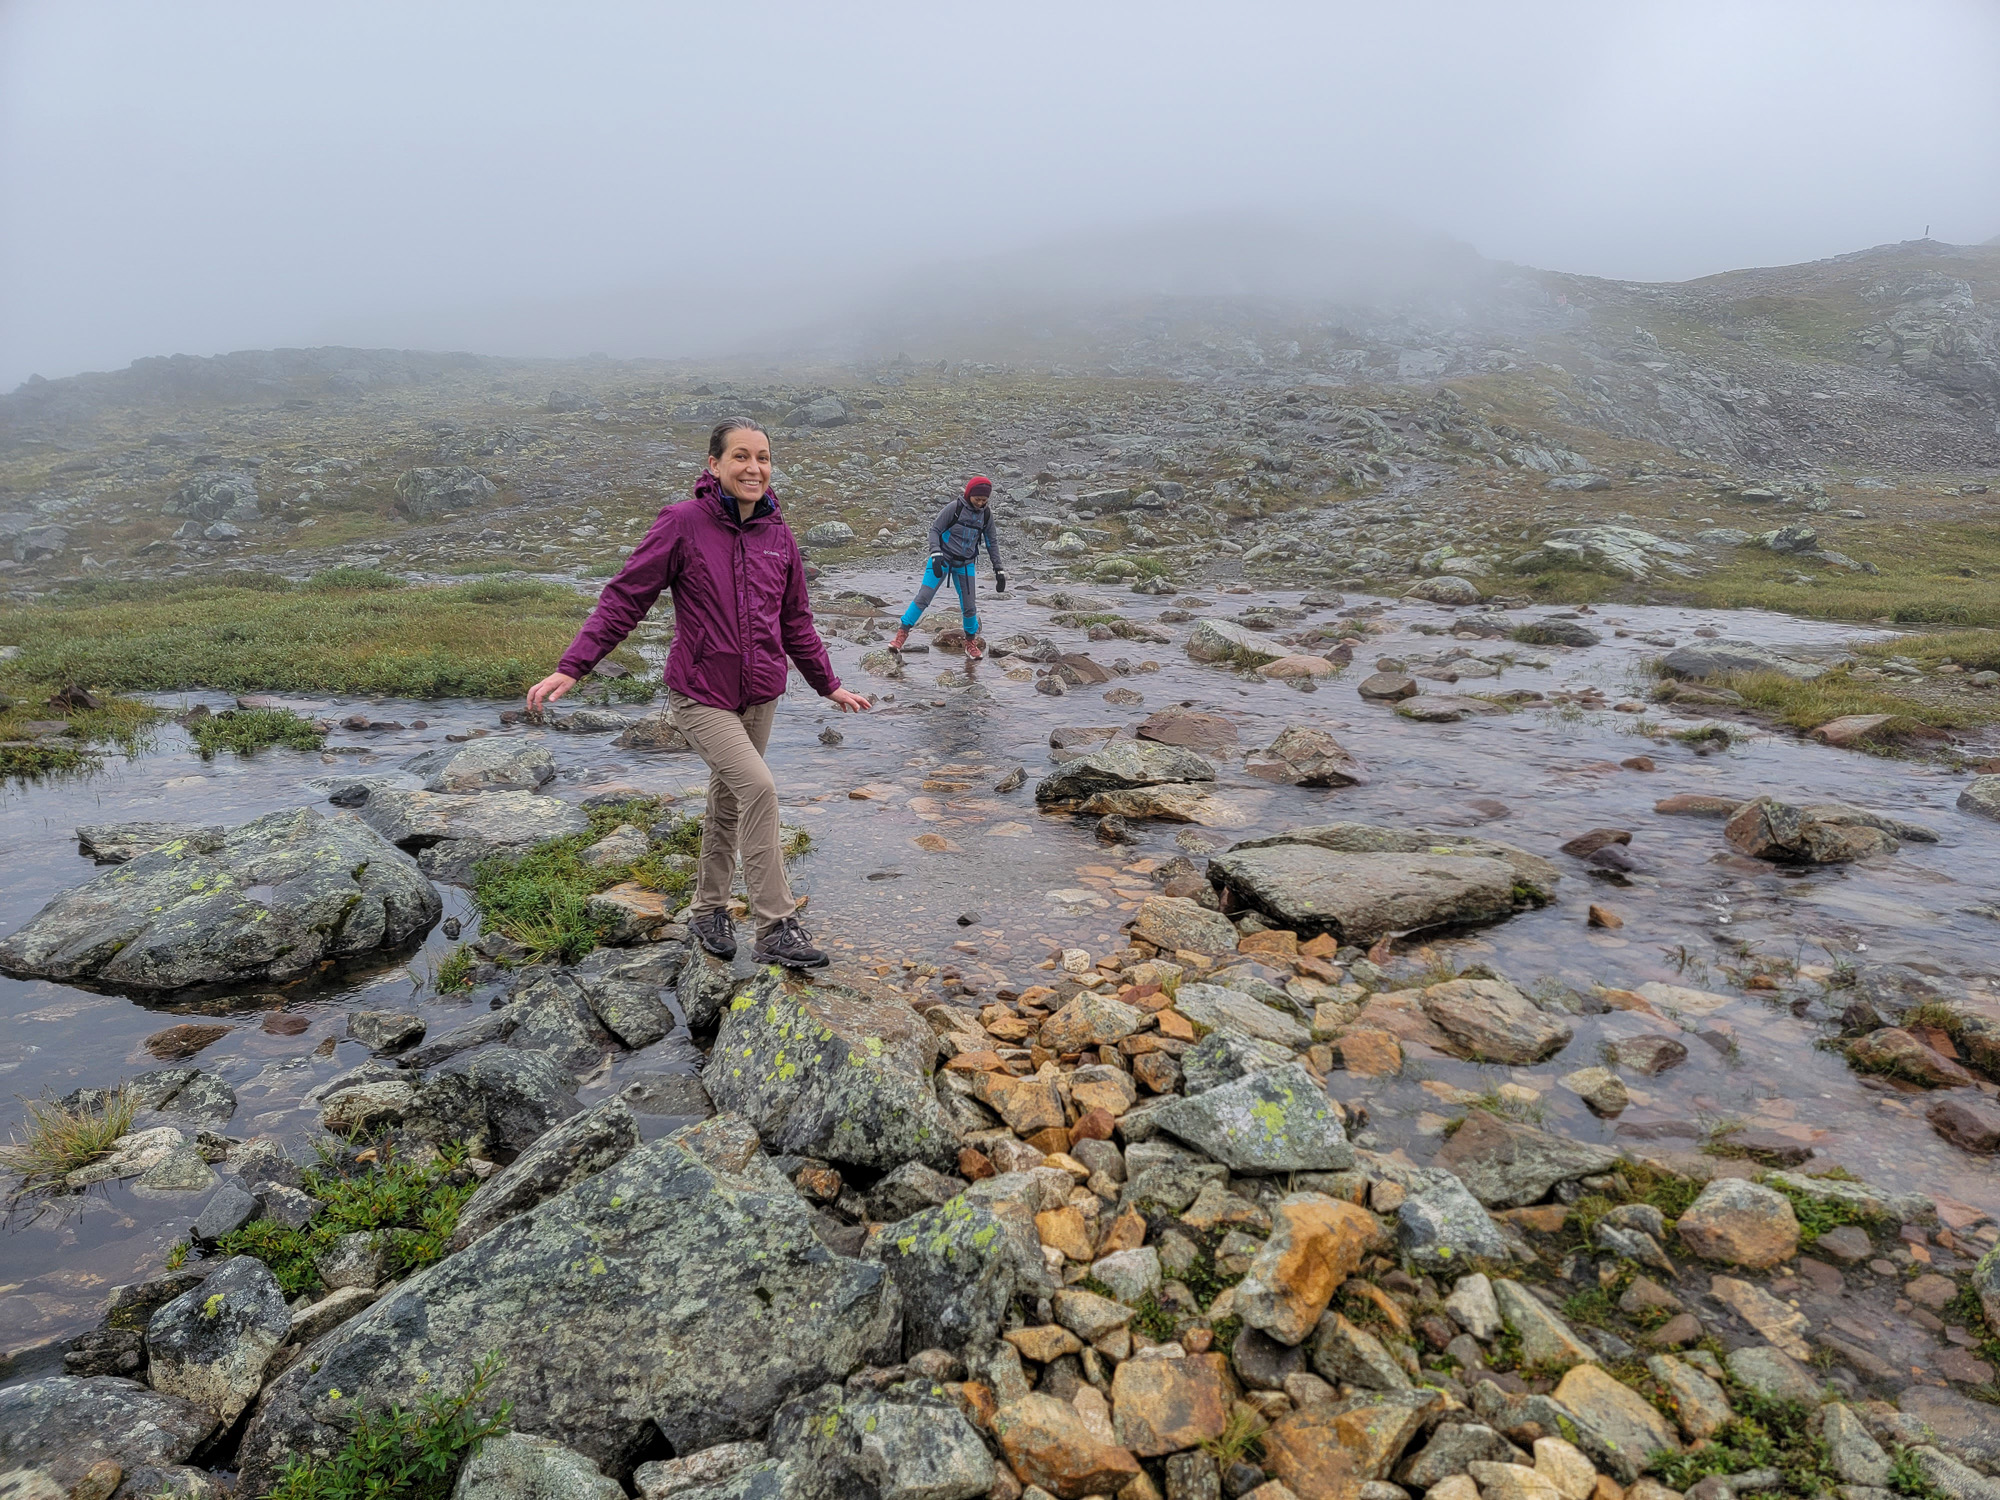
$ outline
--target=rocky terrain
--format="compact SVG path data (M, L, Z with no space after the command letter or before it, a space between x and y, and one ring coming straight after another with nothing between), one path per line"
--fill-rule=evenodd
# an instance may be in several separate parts
M1491 267L1459 308L1107 307L1043 339L1032 319L786 373L325 350L146 361L121 374L31 384L0 403L0 651L20 745L51 743L128 704L151 738L9 791L0 990L21 1120L111 1121L93 1150L21 1179L0 1314L0 1490L29 1497L332 1496L426 1453L429 1493L490 1497L1628 1500L2000 1496L2000 995L1991 959L2000 764L1983 762L1993 682L1975 649L1721 608L1750 586L1844 601L1822 615L1980 624L1975 557L1996 444L1995 250L1918 245L1662 289ZM536 719L492 700L154 690L51 677L76 658L49 610L107 632L127 606L308 579L393 600L465 574L512 572L586 591L690 483L708 423L743 410L767 420L835 666L878 707L838 725L788 702L773 746L809 917L837 960L810 979L709 960L680 925L700 771L659 712L606 700ZM930 513L972 471L994 474L1014 589L989 607L989 661L967 669L945 611L900 655L883 648ZM238 715L277 715L286 734L220 757L198 737ZM663 602L638 643L656 663L673 626Z

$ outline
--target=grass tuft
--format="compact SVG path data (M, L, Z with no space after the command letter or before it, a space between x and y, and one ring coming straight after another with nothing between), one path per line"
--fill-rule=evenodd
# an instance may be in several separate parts
M49 1099L27 1103L26 1136L14 1136L0 1151L0 1169L17 1174L25 1187L53 1183L106 1155L130 1127L135 1108L122 1085L98 1109L87 1105L71 1106Z
M1266 1424L1247 1403L1237 1402L1231 1408L1221 1433L1200 1443L1200 1448L1226 1470L1230 1465L1261 1455Z
M325 732L315 727L311 721L288 709L232 709L190 721L188 731L203 759L210 759L221 749L245 756L273 744L304 751L317 751L324 747Z
M475 962L473 951L468 944L455 947L433 970L433 989L441 995L472 988L471 972Z
M437 1391L424 1394L411 1412L397 1406L363 1415L343 1447L326 1459L291 1458L267 1500L446 1500L463 1465L485 1438L508 1431L512 1410L510 1402L482 1414L480 1406L501 1364L497 1351L480 1360L463 1389L455 1395Z

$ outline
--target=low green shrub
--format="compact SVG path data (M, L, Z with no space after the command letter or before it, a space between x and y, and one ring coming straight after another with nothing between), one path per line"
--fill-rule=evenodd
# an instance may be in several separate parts
M205 760L224 749L243 756L273 745L314 752L324 747L325 732L315 727L311 721L288 709L232 709L190 721L187 732Z
M512 1413L511 1402L484 1413L479 1409L501 1364L497 1352L481 1360L459 1393L429 1392L419 1397L414 1411L397 1406L364 1415L343 1447L327 1459L291 1458L267 1500L444 1500L451 1492L460 1470L485 1438L508 1431Z

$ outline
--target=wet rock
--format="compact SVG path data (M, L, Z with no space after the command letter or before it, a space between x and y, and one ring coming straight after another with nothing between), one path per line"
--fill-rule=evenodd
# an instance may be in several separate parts
M148 1381L156 1392L190 1401L212 1413L220 1424L227 1426L256 1398L273 1355L289 1335L290 1313L276 1279L261 1261L242 1255L232 1257L199 1284L159 1309L147 1323Z
M1196 781L1211 782L1216 778L1213 765L1187 749L1152 741L1115 741L1094 751L1063 762L1056 771L1037 785L1035 795L1038 806L1054 806L1081 802L1097 792Z
M1360 1328L1336 1311L1328 1311L1318 1320L1309 1357L1316 1372L1331 1383L1354 1385L1366 1390L1399 1392L1411 1389L1411 1382L1402 1367L1374 1335Z
M553 1126L509 1164L482 1184L462 1208L449 1248L455 1253L502 1223L573 1185L610 1167L638 1145L639 1133L631 1108L621 1099L615 1098Z
M1981 775L1973 778L1960 792L1955 804L1960 810L1990 819L2000 820L2000 775Z
M1989 1155L2000 1151L2000 1108L1986 1100L1969 1096L1955 1096L1938 1100L1929 1107L1926 1117L1939 1135L1960 1149L1977 1154Z
M1554 1400L1571 1415L1578 1433L1577 1446L1606 1471L1626 1485L1637 1480L1650 1455L1663 1450L1672 1454L1681 1451L1679 1440L1664 1418L1643 1398L1595 1365L1586 1363L1569 1370L1554 1392Z
M196 1403L148 1389L136 1381L111 1377L81 1378L64 1375L0 1387L0 1458L10 1470L38 1469L64 1491L82 1481L94 1465L109 1461L129 1472L151 1465L181 1465L218 1426L215 1415Z
M176 1061L194 1056L235 1028L217 1024L182 1023L154 1033L145 1038L143 1045L152 1056L164 1061Z
M1133 920L1133 935L1169 953L1183 950L1212 955L1233 953L1239 935L1228 918L1190 899L1160 895L1144 898Z
M1283 1345L1298 1345L1312 1332L1336 1290L1359 1266L1365 1252L1381 1233L1373 1215L1355 1205L1315 1193L1295 1193L1284 1198L1271 1210L1272 1231L1237 1287L1233 1306L1247 1327L1262 1331Z
M517 1432L507 1432L484 1439L464 1463L451 1493L451 1500L517 1500L526 1495L539 1500L624 1500L625 1489L607 1476L590 1459L551 1440Z
M1484 1110L1473 1109L1438 1154L1437 1163L1452 1170L1479 1201L1490 1208L1511 1207L1537 1202L1559 1183L1612 1170L1619 1158L1615 1150L1558 1137L1529 1125L1504 1120Z
M1630 1105L1629 1090L1622 1080L1603 1067L1591 1067L1568 1074L1559 1079L1560 1084L1579 1096L1594 1113L1604 1116L1617 1115Z
M1137 738L1204 751L1218 751L1238 743L1239 735L1234 723L1221 715L1175 707L1157 711L1140 723L1134 731Z
M848 1390L829 1384L785 1404L773 1419L768 1440L771 1453L799 1473L798 1500L919 1500L967 1500L988 1494L996 1477L995 1461L957 1404L907 1386L886 1391Z
M961 1196L886 1227L870 1249L891 1276L900 1295L905 1355L930 1347L976 1356L993 1345L1018 1289L1039 1284L1039 1252L1030 1223L1024 1236L1012 1234L993 1210Z
M1439 604L1463 606L1478 603L1481 597L1479 589L1468 579L1452 575L1439 575L1418 581L1405 591L1404 598L1412 598Z
M1603 639L1598 633L1575 621L1549 619L1525 623L1515 628L1509 633L1511 639L1524 644L1584 648L1600 645Z
M1681 678L1702 679L1771 670L1800 680L1812 680L1824 674L1825 668L1819 664L1796 661L1751 642L1718 638L1677 647L1662 657L1659 665L1666 674Z
M413 1138L439 1145L463 1140L475 1155L491 1159L494 1153L523 1152L552 1125L581 1111L568 1076L546 1053L490 1048L452 1057L424 1078L404 1112L404 1126Z
M1594 1352L1580 1341L1565 1322L1541 1303L1526 1286L1517 1281L1501 1279L1494 1282L1495 1297L1504 1322L1520 1339L1522 1363L1534 1367L1565 1367L1596 1358Z
M1006 1461L1021 1481L1038 1486L1061 1500L1081 1500L1084 1496L1117 1493L1140 1474L1138 1462L1127 1449L1093 1431L1073 1405L1042 1393L1028 1393L1000 1407L993 1425Z
M210 853L221 847L227 832L222 825L170 822L133 821L111 824L78 826L75 831L80 853L102 864L124 863L165 844L182 842L193 852Z
M1170 1101L1153 1113L1152 1123L1238 1172L1250 1174L1340 1170L1352 1165L1354 1159L1337 1114L1320 1083L1298 1063L1248 1076L1197 1096Z
M1382 701L1394 702L1417 696L1421 689L1414 679L1400 672L1378 672L1362 680L1357 686L1357 692L1364 698Z
M1722 1263L1759 1268L1775 1265L1795 1254L1801 1232L1790 1201L1780 1193L1746 1179L1730 1177L1713 1179L1676 1223L1681 1241L1697 1256Z
M1926 1046L1910 1033L1899 1028L1890 1027L1877 1030L1849 1044L1847 1050L1848 1061L1860 1070L1899 1077L1927 1088L1948 1088L1969 1086L1974 1080L1972 1074L1958 1064Z
M796 987L768 973L726 1009L702 1080L719 1108L745 1115L773 1151L886 1170L914 1159L943 1172L955 1166L959 1137L929 1083L937 1048L936 1034L906 1003L871 999L832 987Z
M555 777L553 754L539 745L508 737L488 737L420 753L403 762L402 769L419 778L423 790L435 793L533 791Z
M1304 726L1291 726L1281 732L1269 747L1252 750L1246 755L1245 768L1253 776L1287 785L1314 787L1342 787L1368 784L1370 774L1331 735L1320 729Z
M1193 622L1185 646L1188 656L1197 662L1224 663L1249 668L1260 667L1288 655L1286 648L1235 622L1204 617Z
M1515 1065L1537 1064L1561 1051L1573 1037L1573 1027L1542 1012L1512 985L1502 980L1460 980L1432 986L1422 992L1421 1004L1425 1015L1451 1038L1459 1055L1478 1060Z
M1814 864L1840 863L1897 850L1897 839L1877 828L1827 822L1811 817L1806 809L1762 796L1736 809L1724 827L1725 837L1743 853L1776 862Z
M476 863L489 857L519 855L540 842L581 832L588 826L588 816L578 807L528 791L495 791L478 794L386 790L374 793L359 811L360 818L397 847L415 855L420 868L434 879L469 885Z
M1222 1435L1236 1390L1226 1356L1214 1352L1177 1358L1126 1360L1117 1366L1111 1388L1114 1430L1122 1445L1139 1458L1154 1457L1193 1447Z
M1227 803L1213 796L1209 789L1190 783L1095 792L1072 809L1080 814L1128 821L1153 819L1210 826L1240 826L1243 818ZM1106 838L1100 823L1100 839Z
M372 1010L359 1010L348 1013L347 1033L350 1038L377 1052L391 1052L403 1050L421 1040L425 1032L425 1024L416 1013Z
M402 946L429 928L441 914L441 897L415 867L370 829L303 808L266 815L230 831L219 849L205 855L175 843L145 853L56 898L0 946L0 970L17 977L85 981L139 991L168 991L203 983L236 983L289 978L311 971L320 963Z
M294 1365L265 1392L246 1431L240 1455L245 1486L268 1489L286 1457L330 1450L362 1414L405 1399L423 1370L439 1390L456 1388L488 1350L501 1356L490 1397L514 1403L513 1424L565 1443L611 1472L624 1472L658 1431L682 1453L760 1432L787 1397L840 1378L884 1346L896 1330L898 1300L884 1268L829 1253L813 1230L810 1211L740 1120L718 1117L636 1149L610 1168L550 1198L396 1287L367 1311L320 1339L312 1361Z
M212 1244L220 1238L241 1228L263 1214L264 1204L246 1189L226 1180L204 1206L191 1229L191 1238L201 1244Z
M1646 1034L1614 1040L1607 1045L1608 1058L1618 1066L1649 1077L1654 1076L1686 1061L1688 1054L1686 1046L1672 1038L1660 1035Z
M1654 811L1658 814L1728 819L1742 804L1743 799L1702 794L1679 794L1655 802Z

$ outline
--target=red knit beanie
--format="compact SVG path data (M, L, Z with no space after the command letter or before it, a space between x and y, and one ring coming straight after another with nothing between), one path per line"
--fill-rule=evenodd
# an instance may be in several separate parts
M989 479L983 476L973 476L966 484L964 490L964 497L969 499L976 494L981 496L990 497L993 488L992 483Z

